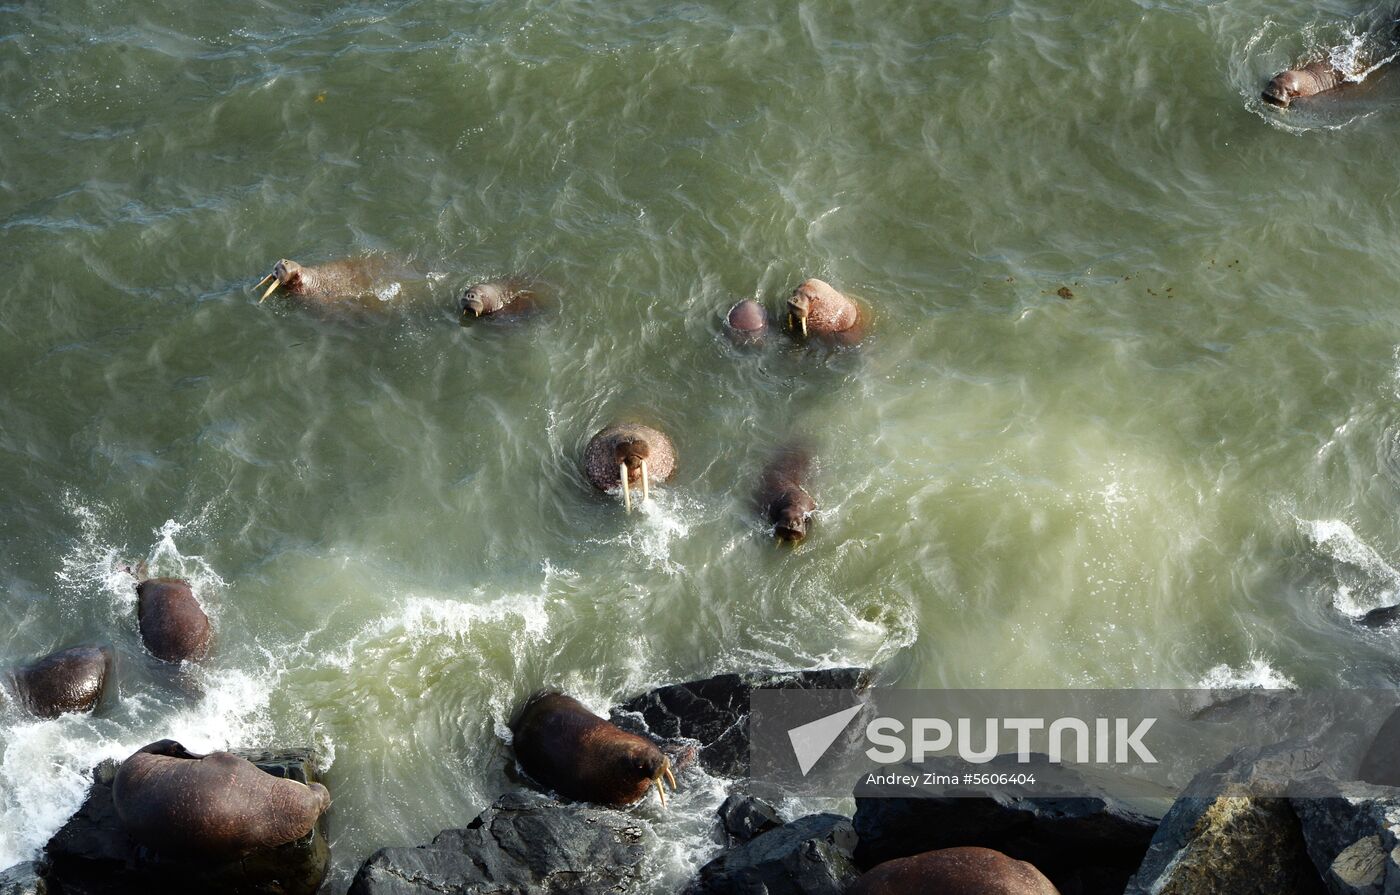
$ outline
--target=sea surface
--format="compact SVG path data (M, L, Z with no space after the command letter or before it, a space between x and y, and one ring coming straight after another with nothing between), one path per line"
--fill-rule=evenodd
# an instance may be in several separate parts
M733 670L879 664L885 681L911 687L1390 686L1400 673L1400 632L1359 629L1355 616L1400 601L1400 84L1384 67L1346 94L1277 112L1256 98L1273 72L1329 54L1364 69L1384 61L1390 8L1374 5L1122 0L321 2L47 0L0 6L0 666L81 642L110 641L120 655L119 699L94 716L37 721L0 702L0 868L34 854L82 800L88 767L169 735L194 748L312 744L327 764L336 894L375 847L418 843L469 820L511 786L504 721L539 686L563 687L599 710L652 686ZM875 322L859 348L734 350L719 335L724 310L742 297L776 308L804 276L820 276L864 301ZM641 420L669 431L679 452L678 475L632 516L582 481L578 459L590 435L612 420ZM202 667L164 667L141 650L131 581L114 567L142 560L154 573L190 577L218 635ZM252 290L279 257L307 263L372 255L402 271L368 313L334 317ZM696 776L667 812L646 801L652 890L672 893L713 852L708 831L725 782ZM819 514L806 544L779 549L749 507L761 466L793 439L812 445ZM517 325L459 326L452 304L469 282L523 276L547 287L553 307Z

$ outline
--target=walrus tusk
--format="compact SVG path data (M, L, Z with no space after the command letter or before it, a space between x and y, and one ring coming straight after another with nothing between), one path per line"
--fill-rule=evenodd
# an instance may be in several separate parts
M801 331L803 338L807 338L808 334L807 320L805 315L800 317Z
M663 773L672 790L674 791L678 789L675 778L671 770L669 759L667 759L663 769Z
M662 807L667 808L667 802L664 788L661 781L661 776L659 773L656 778L653 778L653 783L657 792Z
M280 286L280 282L274 279L273 283L269 286L267 290L260 299L260 304L275 291Z
M626 510L630 515L631 509L631 499L630 492L629 473L625 463L619 463L619 474L623 492Z
M649 499L649 478L647 462L644 458L641 462L641 470L643 495L642 499L644 503Z
M275 278L275 274L270 273L263 278L255 285L254 289L260 288L270 280Z

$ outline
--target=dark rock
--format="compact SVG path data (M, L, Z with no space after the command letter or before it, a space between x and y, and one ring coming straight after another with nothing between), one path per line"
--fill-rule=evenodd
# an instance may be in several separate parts
M1363 758L1358 773L1359 780L1383 786L1400 786L1400 708L1386 719Z
M1357 622L1364 626L1374 628L1388 627L1400 619L1400 605L1377 608L1365 613Z
M758 836L748 843L726 851L705 865L685 891L686 895L840 895L859 874L851 861L857 838L849 818L831 814L819 814L805 817Z
M449 892L455 895L501 895L518 892L587 895L626 892L638 885L645 829L638 819L618 811L575 804L563 804L536 793L520 792L504 795L464 829L443 830L428 846L380 849L362 865L350 889L350 895L422 895Z
M118 765L109 760L93 770L94 784L82 806L46 845L45 852L52 865L47 878L63 895L104 895L108 893L139 893L153 895L198 892L214 895L310 895L318 890L328 869L330 854L323 815L309 835L300 840L272 849L264 849L234 861L183 860L180 855L162 854L135 843L125 832L113 806L111 785ZM318 781L314 755L309 749L273 751L234 751L268 773L306 783Z
M632 699L612 710L612 721L627 730L626 714L639 715L652 735L665 739L690 739L701 743L699 758L702 767L709 773L729 777L742 777L750 774L748 724L751 692L758 689L864 689L869 683L869 671L858 667L790 672L766 672L720 675L708 679L662 687Z
M47 885L44 878L45 866L38 862L28 862L15 865L0 872L0 895L47 895L51 890Z
M730 847L745 843L782 825L783 821L777 810L768 801L748 793L732 791L718 809L722 842Z
M1400 866L1397 862L1397 851L1400 847L1400 789L1352 782L1340 783L1328 781L1317 784L1314 792L1289 799L1298 820L1308 856L1330 892L1340 895L1400 892Z
M1283 794L1297 780L1306 779L1326 762L1326 755L1307 747L1282 746L1238 750L1223 762L1197 776L1163 819L1139 870L1128 884L1125 895L1164 893L1172 895L1204 895L1222 892L1268 892L1280 895L1320 895L1325 891L1309 857L1299 819Z
M977 795L954 788L936 796L903 795L907 790L888 791L857 785L854 826L860 842L855 854L857 865L867 870L887 861L936 850L966 846L989 848L1034 865L1066 895L1118 895L1141 862L1157 827L1157 819L1136 806L1110 796L1068 768L1030 765L1041 781L1056 781L1046 792L1101 793L1091 796L1014 797L1006 794ZM948 768L932 763L889 770L894 773L944 772ZM1042 763L1045 756L1031 756Z

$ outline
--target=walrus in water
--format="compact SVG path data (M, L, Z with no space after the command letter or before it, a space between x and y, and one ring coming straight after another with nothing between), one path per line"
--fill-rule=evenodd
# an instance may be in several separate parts
M1323 61L1309 64L1301 68L1284 71L1273 78L1264 89L1261 97L1264 102L1280 108L1287 108L1295 98L1309 97L1336 89L1346 82L1346 75L1332 63Z
M639 485L642 490L642 501L649 499L650 482L667 482L674 473L676 461L674 446L665 434L653 428L638 424L625 423L611 425L598 432L586 446L583 461L585 475L596 488L605 492L621 487L627 512L631 512L631 489Z
M746 299L735 304L728 312L725 323L725 333L735 345L745 346L761 344L765 339L769 325L767 313L759 303L751 299Z
M526 315L538 310L538 297L535 291L516 282L507 280L477 283L467 287L458 301L458 307L461 323L465 325L479 318L515 318Z
M65 649L11 670L8 675L10 686L21 704L31 713L39 717L50 718L66 713L88 713L95 708L103 696L106 683L114 666L115 654L109 646L84 645Z
M180 743L167 739L145 746L124 761L113 780L113 804L124 828L132 838L153 849L219 859L234 859L259 849L273 848L306 836L330 804L329 791L320 783L307 784L269 774L243 758L222 751L202 756L188 752Z
M789 447L781 451L764 469L755 500L756 509L773 527L774 536L783 543L798 543L806 537L809 520L818 505L803 486L810 472L811 458L807 451L798 447Z
M203 659L207 655L212 633L210 621L194 596L188 582L174 578L151 578L139 582L136 586L138 598L138 623L143 642L148 650L158 658L168 662L193 661Z
M675 791L676 783L669 760L653 742L623 730L595 714L577 700L556 691L542 691L532 696L510 722L514 751L521 767L532 779L570 799L621 807L641 800L654 785L663 808L667 805L663 778Z
M882 863L860 877L848 891L849 895L916 895L922 893L956 893L960 895L1059 895L1057 888L1031 864L1013 859L997 851L978 847L958 847L932 851Z
M787 301L787 320L789 329L805 339L813 335L828 337L840 343L852 344L860 339L863 333L861 308L853 300L822 280L810 277L797 287Z
M393 287L395 283L385 259L374 256L336 260L317 266L304 266L294 261L283 259L278 261L271 272L257 284L257 288L272 281L258 302L261 303L279 289L312 304L327 306L356 306L366 308L382 307L386 303L380 298L382 290Z

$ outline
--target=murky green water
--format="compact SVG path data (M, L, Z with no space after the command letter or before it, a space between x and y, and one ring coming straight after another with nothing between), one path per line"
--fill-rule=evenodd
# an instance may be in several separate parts
M1361 47L1381 8L1237 2L644 2L640 0L372 4L54 2L0 6L0 661L16 661L84 640L111 640L121 653L121 702L94 719L0 717L0 867L38 848L80 800L84 768L170 734L195 747L314 743L329 757L336 892L375 846L416 843L468 820L509 785L500 727L514 704L539 685L560 685L599 708L652 685L737 669L879 662L906 686L1186 686L1205 683L1388 684L1400 669L1396 633L1359 631L1349 617L1400 598L1400 252L1396 252L1400 78L1376 77L1351 97L1277 115L1254 100L1268 75L1318 49ZM742 296L776 304L803 275L819 275L866 300L877 322L860 350L735 352L717 337L722 311ZM421 272L374 319L329 320L285 302L260 305L249 287L280 256L310 263L372 251ZM138 558L195 580L219 634L208 665L179 675L142 654L132 593L111 564ZM678 444L680 473L639 516L593 493L577 474L582 445L602 424L627 417L662 425ZM817 446L819 520L800 550L775 549L748 510L749 493L772 449L797 435ZM699 780L665 816L649 804L657 891L672 891L707 854L705 831L724 784ZM459 328L449 305L468 282L510 273L552 283L560 308L523 326Z

